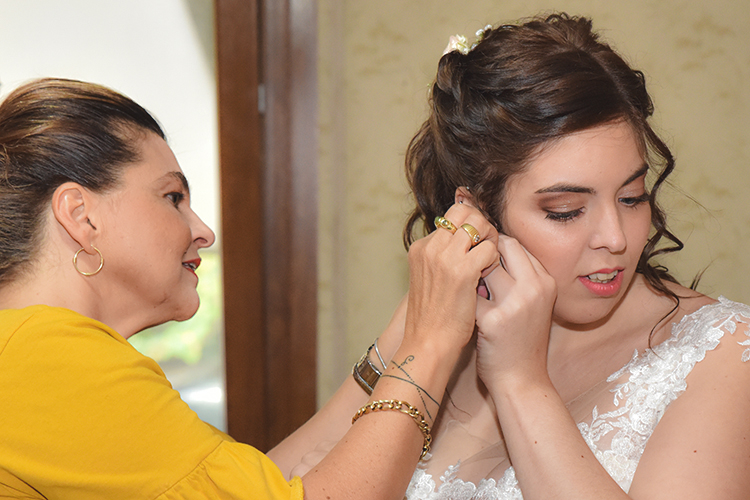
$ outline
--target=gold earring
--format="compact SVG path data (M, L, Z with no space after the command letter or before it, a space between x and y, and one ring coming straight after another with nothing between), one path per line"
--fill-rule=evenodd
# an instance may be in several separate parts
M77 272L82 275L87 277L92 276L98 274L102 270L104 262L103 255L96 247L92 245L92 249L99 255L100 262L98 267L95 271L91 272L84 272L79 269L77 265L77 261L78 255L85 249L81 248L74 254L73 261L74 267Z

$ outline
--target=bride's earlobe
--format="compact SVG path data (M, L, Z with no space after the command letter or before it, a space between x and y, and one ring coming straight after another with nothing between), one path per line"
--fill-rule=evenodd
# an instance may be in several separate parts
M469 186L459 186L455 192L454 199L454 203L461 204L465 204L474 207L476 206L473 198L469 191Z

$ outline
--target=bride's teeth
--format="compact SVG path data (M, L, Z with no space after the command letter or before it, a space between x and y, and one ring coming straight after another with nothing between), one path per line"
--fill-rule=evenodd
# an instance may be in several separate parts
M588 279L595 282L605 283L611 281L617 275L618 271L615 271L611 273L595 273L587 276Z

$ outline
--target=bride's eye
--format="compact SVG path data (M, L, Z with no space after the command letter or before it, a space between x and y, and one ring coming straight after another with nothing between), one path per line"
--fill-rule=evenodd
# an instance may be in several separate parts
M583 213L583 209L579 208L574 210L562 212L558 212L549 210L546 210L546 218L558 222L565 222L572 221Z
M635 197L626 197L620 198L620 202L629 207L633 208L644 203L648 202L650 196L649 193L643 193L642 195Z

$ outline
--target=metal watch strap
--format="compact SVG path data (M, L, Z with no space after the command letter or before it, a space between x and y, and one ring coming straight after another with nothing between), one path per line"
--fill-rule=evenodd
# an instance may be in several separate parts
M368 395L372 394L374 388L382 373L369 359L369 353L373 348L374 344L372 344L358 362L353 366L352 375L357 382Z

